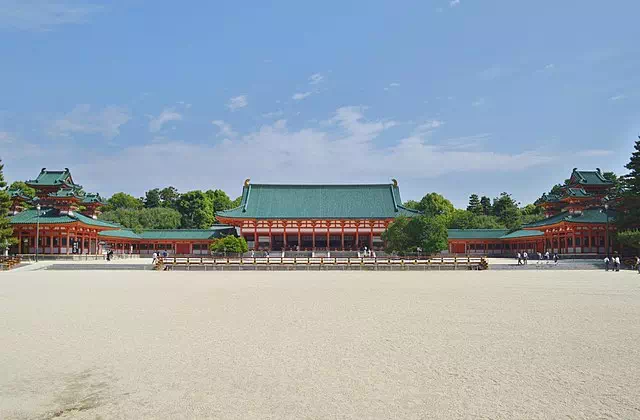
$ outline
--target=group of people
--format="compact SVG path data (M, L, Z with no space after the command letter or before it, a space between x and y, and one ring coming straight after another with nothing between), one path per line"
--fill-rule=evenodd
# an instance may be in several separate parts
M159 261L160 258L167 258L168 256L168 252L165 250L161 252L163 253L158 252L154 252L152 256L153 256L153 264L154 264Z
M609 259L609 256L605 256L604 261L605 267L605 271L609 271L609 270L618 272L620 271L621 263L619 255L615 255ZM640 275L640 256L635 256L635 268Z
M554 253L552 258L550 252L546 251L544 255L541 252L537 252L537 259L540 261L544 260L549 261L553 258L554 263L558 264L559 257L557 253ZM526 250L523 253L517 252L517 265L528 265L529 255Z

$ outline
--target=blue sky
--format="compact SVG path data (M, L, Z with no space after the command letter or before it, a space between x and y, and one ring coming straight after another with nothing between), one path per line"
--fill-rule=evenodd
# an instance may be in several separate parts
M148 188L174 185L181 190L223 188L234 198L241 192L242 181L290 183L313 182L342 183L399 181L404 200L437 190L462 208L471 192L493 197L506 190L525 205L568 176L573 168L612 170L622 174L640 127L640 55L639 2L463 0L405 1L286 1L186 2L132 0L115 2L86 1L0 0L0 153L8 180L32 178L43 168L69 168L86 189L108 195L121 189L139 196Z

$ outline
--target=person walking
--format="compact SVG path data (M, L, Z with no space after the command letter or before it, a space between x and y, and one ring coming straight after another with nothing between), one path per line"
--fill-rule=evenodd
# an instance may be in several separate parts
M639 275L640 273L640 256L636 256L636 268L638 272Z
M620 260L618 256L614 256L613 259L614 271L619 272L619 270Z
M522 260L521 253L519 252L517 252L517 265L522 265Z
M559 257L557 253L554 253L553 259L556 264L558 263Z
M544 255L545 259L545 260L549 261L550 257L550 255L549 251L546 251Z
M610 260L608 256L605 256L604 261L605 267L605 271L608 272L610 267Z
M154 265L157 261L158 256L157 252L154 252L152 256L153 256L153 260L152 262Z
M525 250L523 253L524 266L525 265L529 264L528 263L528 254Z

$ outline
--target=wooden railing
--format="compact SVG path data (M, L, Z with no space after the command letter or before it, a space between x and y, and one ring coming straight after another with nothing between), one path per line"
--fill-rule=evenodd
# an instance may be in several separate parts
M248 257L244 258L234 257L183 257L175 256L166 258L159 258L156 263L155 268L159 270L165 270L177 268L183 268L189 271L192 267L200 269L244 269L298 269L302 268L311 269L345 269L358 270L364 269L381 270L390 269L407 270L422 269L426 270L447 268L458 269L482 270L488 268L488 264L485 258L476 256L450 257L441 256L435 257L385 257L371 258L363 257L359 258L349 257L305 257L301 258L295 257L290 258L284 257Z
M11 269L20 264L22 258L18 257L12 257L0 256L0 270L7 270Z

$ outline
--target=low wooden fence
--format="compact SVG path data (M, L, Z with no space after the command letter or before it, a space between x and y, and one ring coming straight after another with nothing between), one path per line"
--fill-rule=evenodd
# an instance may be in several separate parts
M19 257L12 257L0 256L0 270L8 270L13 268L21 263L21 258Z
M158 258L155 268L159 270L169 270L178 269L189 270L193 269L202 270L311 270L430 270L452 269L481 270L489 268L485 257L470 256L458 257L459 256L448 257L444 256L415 258L391 257L374 258L330 257L305 257L301 258L273 257L236 258L230 257L179 257Z

